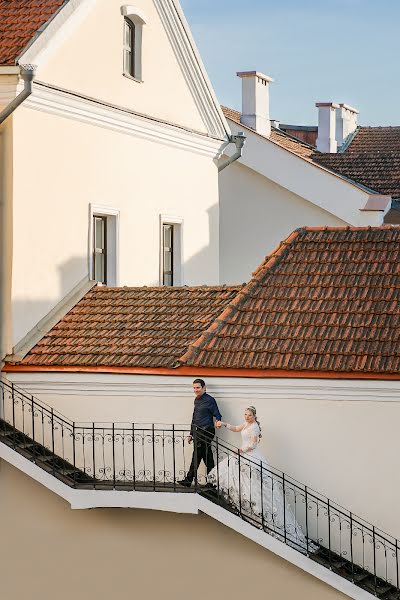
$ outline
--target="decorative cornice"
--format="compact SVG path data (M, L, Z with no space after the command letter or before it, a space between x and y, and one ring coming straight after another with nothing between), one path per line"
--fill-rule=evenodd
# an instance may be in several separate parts
M24 107L53 114L109 129L169 146L182 149L213 158L217 156L222 140L208 137L203 134L161 121L146 115L142 115L130 110L110 104L69 91L58 88L42 82L34 82L32 95L24 102Z
M222 138L227 138L227 130L226 123L218 103L213 94L211 86L206 78L199 56L196 55L195 48L189 37L189 32L183 20L184 16L179 14L177 8L172 0L153 0L156 8L167 33L168 37L193 98L210 135Z

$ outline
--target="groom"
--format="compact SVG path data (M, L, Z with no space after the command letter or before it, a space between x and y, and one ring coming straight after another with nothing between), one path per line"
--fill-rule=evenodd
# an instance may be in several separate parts
M190 487L196 474L195 471L200 464L202 459L206 465L207 475L214 467L214 460L212 451L211 442L215 435L214 418L219 422L222 418L215 400L213 397L206 393L206 385L203 379L195 379L193 382L193 388L195 395L193 416L191 426L191 434L189 437L189 444L194 440L194 446L192 460L189 470L185 478L177 483L187 487ZM196 428L200 427L203 431L196 435Z

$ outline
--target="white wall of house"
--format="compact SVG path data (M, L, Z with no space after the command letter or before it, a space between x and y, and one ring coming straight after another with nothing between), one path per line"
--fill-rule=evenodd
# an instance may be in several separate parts
M225 283L237 283L249 280L253 271L257 268L267 254L271 251L296 228L304 225L311 226L329 225L334 226L344 226L348 224L332 214L288 190L239 162L235 163L220 173L220 280Z
M182 219L182 235L183 283L189 285L219 283L218 208L218 191L217 170L211 156L150 140L140 138L78 121L21 107L14 119L14 235L12 300L13 304L14 343L20 339L58 302L90 272L91 254L90 205L119 211L118 268L117 284L131 286L160 284L160 214Z
M112 276L107 283L120 286L159 285L161 277L161 219L176 224L180 234L176 242L175 285L219 284L219 209L218 174L215 158L226 134L224 123L189 40L185 37L174 2L142 0L125 10L129 13L138 13L143 21L142 80L138 81L123 75L123 48L124 18L119 0L88 0L67 5L20 60L37 64L33 93L14 113L12 124L13 161L6 167L12 170L11 202L13 206L12 293L12 344L16 344L58 303L86 277L92 277L92 213L109 214L112 227L108 242ZM0 93L9 100L22 88L9 76L1 76Z
M372 380L274 379L228 378L208 377L208 392L216 397L224 420L236 424L242 422L244 410L249 405L256 406L263 433L262 448L271 465L281 470L394 536L400 537L398 513L400 486L398 463L400 448L397 429L400 418L400 382ZM192 377L128 375L81 373L8 373L9 378L34 395L75 421L183 424L190 422L193 408ZM240 445L240 436L223 429L221 436L236 445Z

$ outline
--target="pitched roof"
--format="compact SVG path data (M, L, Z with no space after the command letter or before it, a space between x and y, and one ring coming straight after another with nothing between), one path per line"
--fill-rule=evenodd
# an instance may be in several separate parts
M304 158L311 158L316 151L313 147L290 135L273 127L271 128L271 134L269 139L286 149L295 153ZM240 122L241 112L222 106L223 112L226 118L231 120L240 125L244 125Z
M270 139L284 148L333 172L381 194L389 195L395 198L400 198L400 127L359 127L356 134L347 148L345 152L332 154L319 152L312 146L276 128L272 128ZM241 113L230 108L222 107L225 117L240 125Z
M255 273L251 282L245 286L180 360L181 364L200 367L309 371L347 373L400 373L400 227L385 226L376 228L301 228L292 233L275 252L268 256Z
M360 127L345 152L332 154L317 153L312 157L315 162L333 171L358 182L382 194L390 195L394 198L400 198L400 127Z
M179 288L159 287L118 288L94 287L84 297L26 356L20 364L24 365L91 366L156 367L172 367L180 355L184 353L191 342L197 339L213 320L237 293L241 286L221 287L183 287Z
M0 0L0 64L7 65L11 65L15 64L17 58L39 30L68 0Z

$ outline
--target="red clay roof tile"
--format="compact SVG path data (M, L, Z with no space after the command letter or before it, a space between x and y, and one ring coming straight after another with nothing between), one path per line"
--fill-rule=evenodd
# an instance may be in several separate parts
M190 342L196 340L222 309L237 293L241 286L219 287L146 288L117 288L95 287L28 353L21 364L26 365L90 366L157 367L172 367L176 360L187 348Z
M65 0L0 0L0 64L7 65L11 65L15 64L17 58L38 31L60 8L65 3Z
M273 252L256 271L251 282L241 290L211 325L180 359L180 364L207 368L330 371L348 373L400 373L400 227L383 227L378 228L303 228L296 231Z

